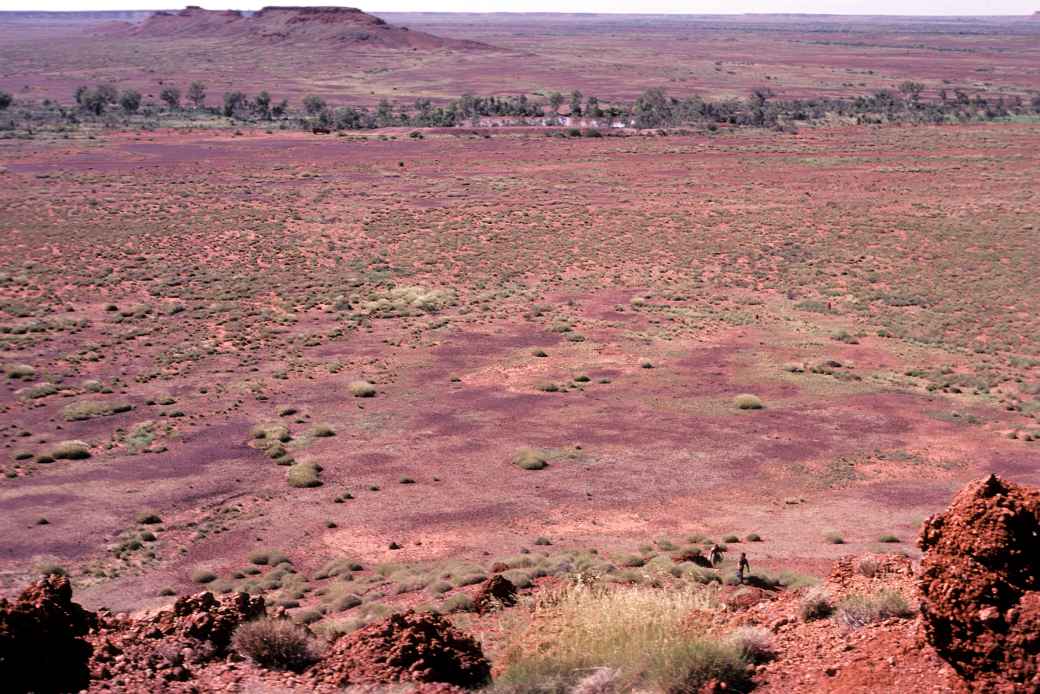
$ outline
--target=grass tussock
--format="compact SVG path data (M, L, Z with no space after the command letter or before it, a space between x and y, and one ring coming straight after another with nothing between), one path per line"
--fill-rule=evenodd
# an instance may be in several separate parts
M610 586L579 584L539 597L528 620L511 630L513 636L506 653L506 668L498 683L503 691L528 692L570 691L585 675L605 668L612 672L613 691L649 690L671 692L696 692L712 678L738 688L749 680L748 665L740 643L691 631L687 621L691 612L714 608L714 592L703 589L674 590L637 586Z
M66 405L62 411L63 418L67 421L80 421L99 417L108 416L133 410L132 404L122 401L78 401Z
M903 618L911 616L913 612L906 600L899 592L887 588L870 594L856 594L846 597L838 604L836 618L840 623L849 628L857 628L895 617Z
M232 640L234 649L260 666L271 669L295 671L301 671L317 659L317 654L313 639L305 629L288 620L262 618L241 624L235 631Z
M764 405L760 398L751 394L739 394L734 399L734 404L738 409L745 410L759 410L764 408Z
M311 488L318 487L322 485L319 475L321 471L321 466L310 462L299 462L288 467L286 477L288 484L293 487L298 488Z

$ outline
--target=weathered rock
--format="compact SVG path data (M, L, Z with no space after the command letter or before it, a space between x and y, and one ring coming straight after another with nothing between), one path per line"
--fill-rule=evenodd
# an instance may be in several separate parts
M504 607L516 605L517 587L508 579L501 575L497 574L487 579L480 587L474 598L474 604L476 611L481 615Z
M65 576L51 575L31 585L13 602L0 599L0 689L7 692L33 692L38 693L77 691L87 686L89 678L88 662L93 648L82 638L96 623L94 615L73 602L71 584Z
M437 615L407 612L364 627L341 637L330 646L321 661L309 672L316 683L335 685L405 682L442 683L470 688L484 684L490 677L490 665L475 640L457 630L443 618Z
M927 639L941 656L979 691L1016 692L1040 692L1040 490L1011 483L992 476L968 485L954 499L949 509L928 519L922 530L919 544L925 552L919 586L922 598L921 611Z

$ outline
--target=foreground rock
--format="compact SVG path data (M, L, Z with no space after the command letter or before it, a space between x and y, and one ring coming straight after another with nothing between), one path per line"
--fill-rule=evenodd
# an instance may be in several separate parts
M51 575L31 585L14 601L0 600L0 690L17 693L30 692L38 693L77 691L87 686L89 677L88 664L92 648L82 637L95 625L94 615L72 602L72 588L67 577Z
M162 611L151 617L138 620L100 619L97 633L94 637L96 646L91 663L91 678L100 681L116 680L131 690L136 685L146 689L146 682L158 680L181 681L192 679L196 668L226 656L234 631L241 623L263 616L266 611L264 599L240 593L218 600L209 592L179 598L171 610Z
M517 588L510 580L501 575L497 574L487 579L479 588L474 598L474 606L477 613L483 615L502 608L513 606L517 603Z
M1040 692L1040 495L1040 491L992 477L967 485L954 499L949 509L929 519L922 530L919 546L925 551L920 582L922 620L928 641L977 690L1007 692Z
M470 637L458 631L441 616L410 612L396 615L343 636L330 646L323 658L310 672L317 683L341 687L353 684L392 683L396 682L443 683L468 688L480 686L489 680L491 669L478 644Z

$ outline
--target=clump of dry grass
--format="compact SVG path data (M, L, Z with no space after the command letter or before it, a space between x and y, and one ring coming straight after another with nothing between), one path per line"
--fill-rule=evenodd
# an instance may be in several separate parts
M823 588L815 587L809 589L803 597L800 603L799 610L800 615L803 621L812 621L828 617L832 614L834 610L830 594Z
M313 638L306 629L288 620L262 618L239 625L232 638L232 644L236 651L249 658L262 667L280 670L301 671L318 658Z
M374 397L376 394L376 387L368 381L354 381L349 386L349 390L354 397Z
M578 583L561 591L539 596L526 620L510 630L512 636L506 652L506 669L499 681L508 689L539 691L538 683L558 683L567 691L592 671L605 667L616 673L611 679L617 692L648 688L657 691L696 691L712 679L737 687L749 680L748 663L738 643L690 631L688 618L691 612L715 608L714 591L698 588L680 590L635 586L607 586Z
M56 444L49 450L48 455L56 460L77 460L86 459L91 456L89 445L83 441L73 440L60 442Z
M321 471L321 466L311 462L299 462L290 466L287 470L286 478L289 485L298 488L311 488L323 485L318 475Z
M513 464L525 470L541 470L548 466L547 456L541 451L529 448L524 448L517 452L513 459Z
M876 622L895 617L909 617L913 612L905 599L899 592L889 589L883 589L874 593L868 594L856 594L848 596L839 603L837 611L837 620L848 628L858 628Z
M91 419L97 417L108 416L133 410L132 404L122 401L78 401L66 405L62 411L63 418L67 421L79 421Z
M739 394L734 399L734 404L738 409L747 410L754 410L763 409L764 405L760 398L752 394Z

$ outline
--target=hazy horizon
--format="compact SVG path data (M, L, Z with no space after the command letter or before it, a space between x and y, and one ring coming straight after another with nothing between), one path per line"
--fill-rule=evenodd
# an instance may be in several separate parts
M482 4L481 11L473 11L471 3L461 0L442 0L434 6L423 0L390 0L370 4L362 2L302 2L298 0L255 0L208 2L204 0L184 0L180 3L149 0L40 0L30 9L21 2L0 0L0 11L17 12L148 11L178 9L186 5L199 5L207 9L257 10L264 6L285 5L304 5L358 7L370 13L412 12L486 14L492 13L609 14L742 15L746 14L928 16L1018 16L1031 15L1040 9L1040 0L1001 0L997 3L974 0L954 0L950 2L877 0L809 0L796 6L767 0L709 0L696 6L674 0L653 0L640 4L638 12L632 12L630 4L614 0L573 0L563 3L556 0L489 0Z

